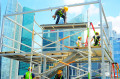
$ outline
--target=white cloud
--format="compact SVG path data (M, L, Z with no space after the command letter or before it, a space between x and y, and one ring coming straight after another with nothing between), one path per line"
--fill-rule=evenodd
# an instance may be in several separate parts
M85 6L79 6L75 7L70 7L68 11L68 13L77 15L81 13L82 13L82 11L84 7ZM79 3L83 3L85 1L83 0L64 0L65 5L67 5Z
M89 8L88 7L89 13L90 17L91 16L95 14L98 14L99 12L99 8L98 8L92 4L91 4Z
M116 17L109 16L108 18L107 16L107 21L111 21L112 22L112 26L113 30L114 30L118 33L120 33L120 15Z

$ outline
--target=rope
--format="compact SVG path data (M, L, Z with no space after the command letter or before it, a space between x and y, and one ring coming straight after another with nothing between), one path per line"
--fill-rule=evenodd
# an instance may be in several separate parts
M85 47L88 46L88 39L89 35L88 37L89 33L89 28L87 28L87 36L86 40ZM94 32L95 35L96 33L95 29L92 23L91 21L90 23L90 27L91 25ZM100 40L99 43L100 45Z

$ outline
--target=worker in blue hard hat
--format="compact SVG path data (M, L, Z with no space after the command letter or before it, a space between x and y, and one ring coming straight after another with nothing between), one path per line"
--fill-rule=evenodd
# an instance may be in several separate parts
M31 69L29 66L28 71L28 72L26 72L23 78L24 79L35 79L35 75L33 73L30 73L30 70L32 72L32 66Z
M51 16L55 19L57 15L57 17L56 23L57 25L60 19L61 16L64 20L64 24L66 24L66 22L67 16L66 18L67 13L66 12L68 11L68 7L66 6L63 8L58 8L60 9L56 10L55 15Z

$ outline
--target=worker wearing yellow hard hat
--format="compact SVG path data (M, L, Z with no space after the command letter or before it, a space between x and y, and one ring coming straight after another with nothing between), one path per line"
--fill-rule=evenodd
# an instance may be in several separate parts
M32 73L32 67L29 67L28 70L29 71L25 73L23 79L35 79L35 74ZM31 70L31 74L30 72Z
M78 39L76 43L77 47L82 47L82 44L86 44L81 42L82 41L82 37L78 36Z
M67 16L66 18L67 14L66 12L68 11L68 7L66 6L63 8L61 8L57 9L55 13L52 17L55 19L57 15L56 25L57 23L58 25L60 18L61 16L64 20L65 25L66 24Z
M58 70L58 71L54 79L64 79L62 75L63 71L62 73L62 70Z

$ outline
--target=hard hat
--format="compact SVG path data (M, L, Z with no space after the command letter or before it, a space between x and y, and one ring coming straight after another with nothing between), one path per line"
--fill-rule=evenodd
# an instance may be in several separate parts
M27 68L30 69L30 68L31 67ZM32 67L31 68L32 70Z
M78 40L79 39L83 37L78 36Z
M95 32L95 36L96 34L99 35L99 32Z
M65 5L64 9L67 13L68 10L68 7L66 6Z
M61 74L62 72L62 70L58 70L57 74Z

